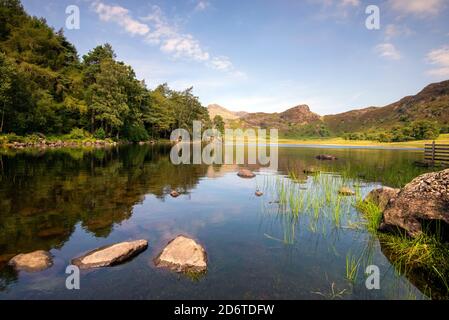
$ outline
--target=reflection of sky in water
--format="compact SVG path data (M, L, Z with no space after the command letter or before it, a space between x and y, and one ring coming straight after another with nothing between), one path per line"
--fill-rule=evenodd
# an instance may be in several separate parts
M313 299L330 298L332 283L339 292L345 290L341 298L350 299L381 298L421 298L420 293L404 277L398 276L380 250L378 242L362 229L347 228L349 220L354 223L359 215L353 208L337 229L325 219L321 229L313 231L309 228L310 216L301 215L295 223L291 223L275 209L280 204L270 203L277 198L268 192L258 199L254 194L256 188L262 188L266 178L277 178L271 173L259 173L256 179L242 179L236 176L236 167L209 168L188 172L192 167L173 168L166 158L159 159L157 155L142 157L142 162L130 165L124 157L118 171L112 171L104 176L103 187L110 185L131 190L125 195L111 193L110 197L129 198L132 204L130 214L111 220L112 225L109 231L96 236L89 225L90 216L83 216L82 208L90 208L89 214L100 214L99 220L104 221L103 211L110 210L111 202L100 201L100 194L87 195L86 203L73 209L70 201L64 202L63 214L76 214L75 225L61 246L55 247L45 241L41 245L49 245L55 258L53 268L34 274L21 273L7 285L7 289L0 292L0 299L19 298L101 298L152 299L172 298L191 299L200 298ZM318 150L280 149L280 171L284 173L292 169L300 171L309 166L325 166L326 171L345 171L350 181L354 181L365 163L367 173L383 168L400 164L404 170L417 155L411 152L369 151L343 150L338 155L349 160L332 163L320 163L313 159ZM149 248L133 260L120 266L82 272L80 292L65 290L65 267L71 259L91 249L116 242L143 238L149 240ZM207 274L197 281L155 267L152 261L168 241L180 234L193 237L203 245L208 253L209 267ZM380 267L382 276L380 291L369 291L365 289L362 269L357 282L351 285L345 278L345 259L349 251L359 256L369 247L372 261ZM186 187L186 192L176 199L157 192L140 191L157 188L167 191L167 185ZM83 182L76 180L80 189L89 188L92 172L83 169ZM377 184L377 178L364 185L361 191L364 195ZM31 234L36 221L20 215ZM55 179L41 183L51 183L48 193L58 197ZM284 241L287 228L294 228L293 240L288 244ZM53 173L44 170L36 173L34 179ZM70 172L76 175L81 168L72 167ZM36 169L43 163L29 164L30 168ZM57 163L63 167L72 164L62 156L67 163ZM97 166L108 168L107 161ZM47 193L41 199L51 201ZM3 206L9 200L2 196ZM61 190L59 197L68 196ZM142 152L139 148L128 152ZM7 185L1 184L2 188L7 191Z

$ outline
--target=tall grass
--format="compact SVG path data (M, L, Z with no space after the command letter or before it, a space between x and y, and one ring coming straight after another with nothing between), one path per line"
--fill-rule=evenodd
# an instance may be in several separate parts
M415 272L428 274L431 278L439 280L446 291L446 297L449 297L449 244L442 241L440 232L430 233L429 230L424 230L420 235L413 238L407 236L404 232L400 232L393 234L380 233L378 230L382 217L382 212L378 206L370 202L359 201L356 208L363 213L368 231L377 236L385 252L389 257L395 268L398 273L405 275Z

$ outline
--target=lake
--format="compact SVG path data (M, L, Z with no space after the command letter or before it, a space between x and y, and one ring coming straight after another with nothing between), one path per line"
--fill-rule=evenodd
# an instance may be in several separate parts
M56 150L2 151L0 160L0 299L427 299L424 275L401 275L384 253L376 236L367 232L362 215L354 208L355 202L374 188L384 185L394 187L402 186L427 169L414 167L413 162L422 158L422 150L380 150L343 148L279 147L279 168L275 172L256 165L247 166L257 174L255 179L243 179L237 176L238 165L174 165L170 162L168 145L128 145L110 149L60 149ZM65 269L72 259L92 249L117 242L144 239L149 241L148 249L130 261L114 267L81 271L81 290L67 290ZM194 277L155 267L153 260L170 240L180 234L192 237L207 250L208 270L206 274ZM17 272L6 264L13 255L41 249L50 251L54 258L54 266L44 271L36 273ZM365 268L369 265L378 265L381 276L379 290L368 290L365 285ZM340 197L332 187L348 186L356 191L356 196ZM353 279L347 277L347 261L357 261L360 265ZM338 161L316 161L315 156L323 153L337 155ZM180 190L181 196L172 199L169 194L172 189ZM265 192L262 197L255 197L256 189ZM292 201L292 194L301 196Z

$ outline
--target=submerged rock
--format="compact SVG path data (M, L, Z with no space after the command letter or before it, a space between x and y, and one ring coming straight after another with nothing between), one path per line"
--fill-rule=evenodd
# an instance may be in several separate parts
M207 257L205 249L192 239L181 235L170 241L167 245L155 260L155 265L159 267L166 267L177 272L192 272L197 273L206 271L207 267Z
M306 174L315 174L320 172L320 170L318 168L311 166L306 168L302 171Z
M25 254L20 254L15 256L10 260L8 264L14 267L15 269L30 272L36 272L44 270L52 266L53 262L51 254L49 252L40 250Z
M351 189L348 187L341 187L338 191L339 194L345 196L350 196L355 195L355 192Z
M429 173L419 176L406 185L394 198L390 200L383 213L383 220L379 229L382 231L397 231L398 228L404 230L409 236L414 237L420 235L423 231L424 227L428 227L432 233L434 228L438 228L443 237L447 239L449 228L449 169L441 171Z
M170 195L174 198L175 198L181 195L180 194L178 191L174 190L173 189L170 193Z
M394 199L400 191L400 189L398 189L387 187L383 187L373 190L366 196L365 201L371 202L375 204L383 211L384 211L391 199Z
M72 264L84 269L102 267L112 266L123 262L135 256L146 249L149 243L145 240L137 240L130 242L123 242L98 248L94 250L89 252L82 256L72 260Z
M247 169L240 169L238 173L236 174L240 177L245 178L251 178L255 177L255 174L251 171Z
M316 159L321 160L326 160L330 161L333 160L337 160L338 158L336 156L324 154L325 155L320 155L316 156Z

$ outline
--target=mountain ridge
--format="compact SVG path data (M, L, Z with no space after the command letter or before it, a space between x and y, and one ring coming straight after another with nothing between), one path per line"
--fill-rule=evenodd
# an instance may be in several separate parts
M311 111L308 105L301 104L281 112L268 113L264 112L246 112L236 113L216 104L208 106L209 113L211 106L215 106L215 110L219 107L223 114L230 113L232 117L223 118L228 126L276 128L283 132L299 130L307 126L313 131L314 127L321 128L325 127L331 134L338 135L345 133L385 130L419 120L428 120L436 122L440 125L449 125L449 80L429 84L416 94L403 97L397 101L384 106L370 106L365 108L355 109L340 113L321 116Z

